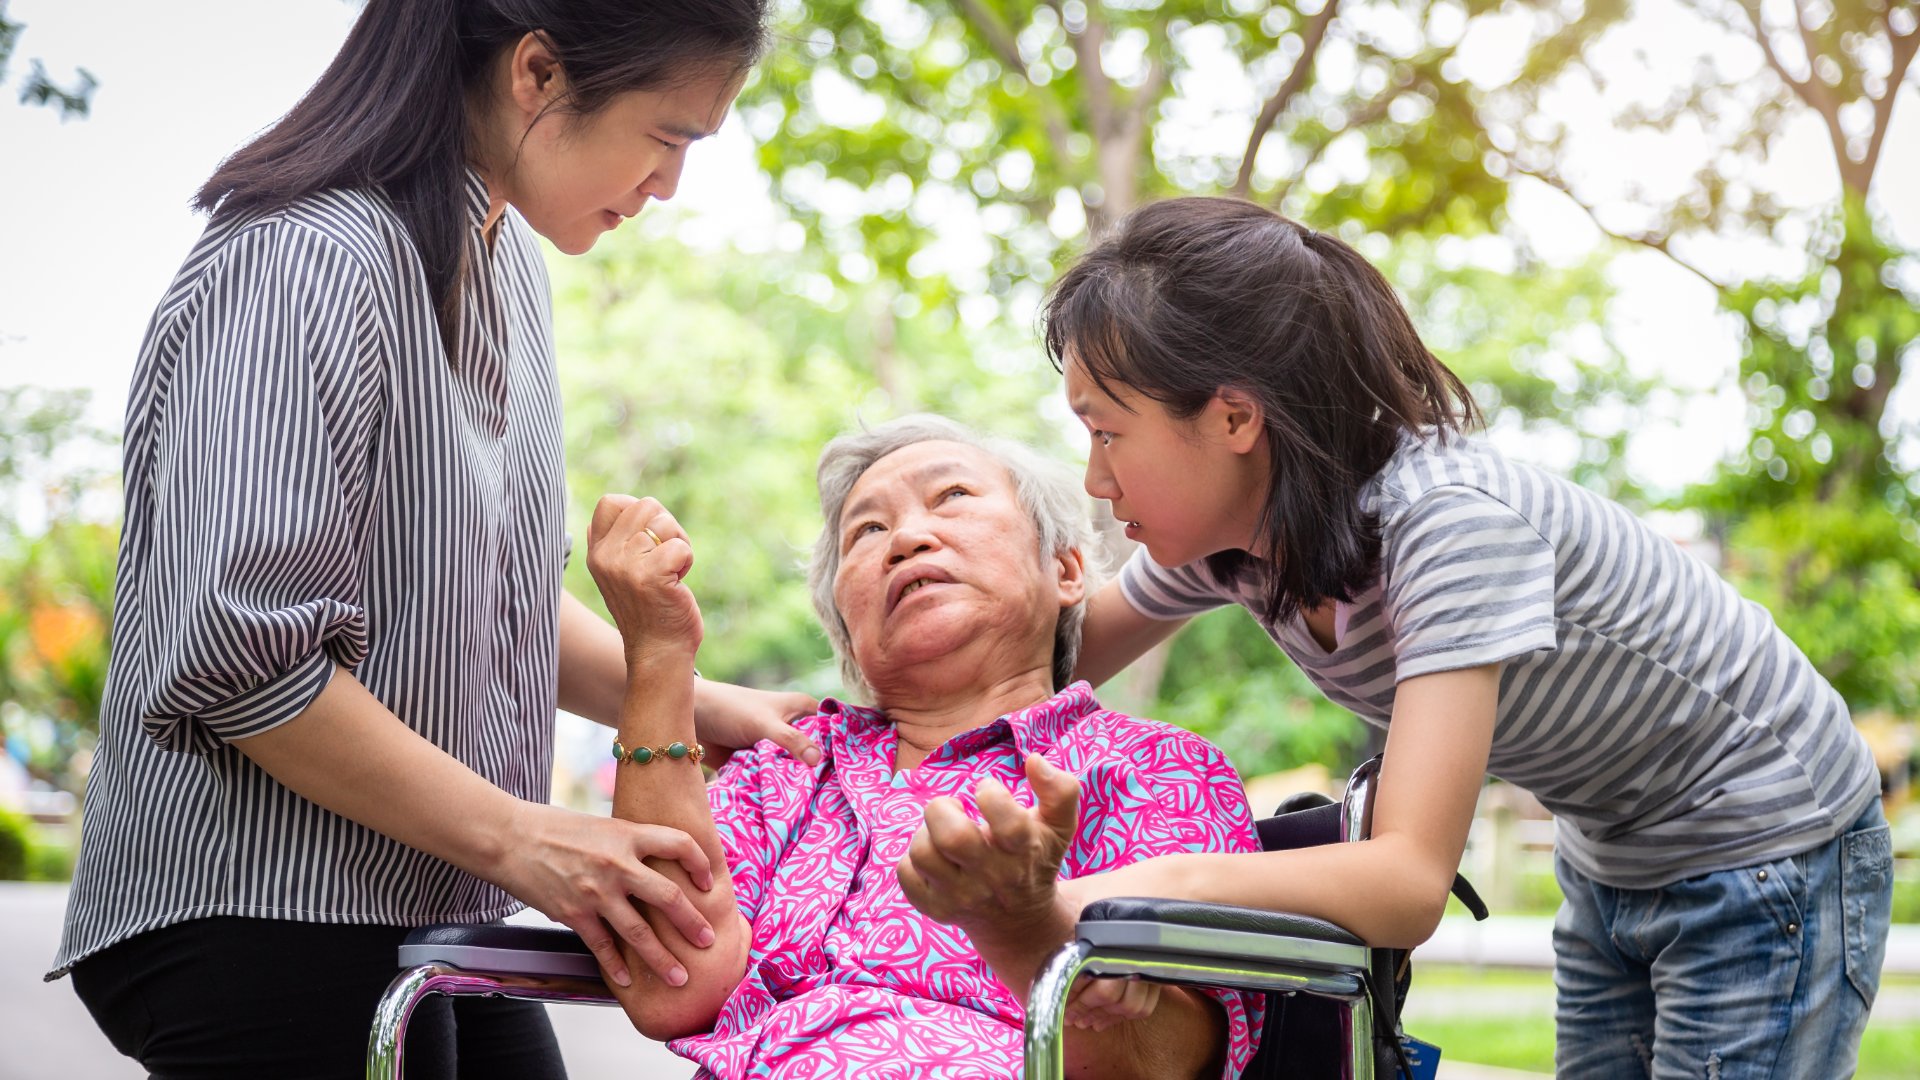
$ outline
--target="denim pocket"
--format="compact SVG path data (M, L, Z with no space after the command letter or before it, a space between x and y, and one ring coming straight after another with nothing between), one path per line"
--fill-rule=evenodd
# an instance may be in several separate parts
M1806 870L1800 858L1784 857L1725 873L1737 876L1745 893L1770 917L1781 936L1798 942L1808 906L1808 890Z
M1884 824L1843 835L1840 861L1842 910L1846 976L1870 1008L1876 998L1890 920L1892 892L1892 856L1890 828Z

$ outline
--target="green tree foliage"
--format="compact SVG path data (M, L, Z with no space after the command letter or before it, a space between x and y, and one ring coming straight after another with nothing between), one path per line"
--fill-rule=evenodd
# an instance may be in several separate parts
M708 629L700 663L706 675L764 685L798 683L820 693L838 689L803 581L802 567L821 526L812 470L822 446L836 434L911 411L930 410L1063 452L1058 428L1044 424L1039 406L1056 376L1031 348L1016 348L1002 327L965 331L951 305L921 307L916 297L838 282L810 255L695 253L665 236L627 236L604 241L592 256L556 266L557 319L565 398L575 545L568 586L585 599L597 596L584 567L584 540L593 502L608 491L655 496L677 515L696 541L697 563L690 579L699 594Z
M0 387L0 538L18 532L17 511L36 495L46 502L48 511L65 511L83 487L97 479L89 470L70 468L46 476L47 466L76 443L96 443L105 437L84 420L88 396L84 391L47 390L28 386Z
M1494 124L1497 157L1511 173L1533 175L1571 195L1620 241L1657 250L1709 282L1740 327L1744 344L1738 384L1749 401L1750 436L1744 450L1680 502L1706 512L1726 552L1727 568L1746 592L1763 603L1855 707L1885 706L1914 716L1920 704L1920 434L1887 412L1904 371L1920 353L1920 253L1898 247L1875 201L1897 196L1875 184L1897 96L1917 83L1912 61L1920 47L1920 7L1911 0L1794 0L1771 6L1755 0L1678 0L1698 22L1703 53L1691 81L1662 103L1635 105L1619 119L1629 127L1692 133L1701 152L1694 182L1674 198L1589 191L1558 168L1568 133L1525 121L1554 80L1523 81L1490 111L1514 122ZM1811 208L1786 206L1756 178L1798 118L1816 119L1838 182L1828 202ZM1745 237L1807 252L1803 271L1784 278L1708 269L1690 251ZM1591 28L1577 20L1549 38L1540 51L1576 54L1592 44ZM1579 68L1568 77L1599 78Z
M96 78L86 68L78 68L71 82L64 85L52 78L40 58L29 60L29 73L20 83L19 100L22 104L48 106L56 109L63 119L86 116L90 109L92 95L98 84ZM8 0L0 0L0 84L4 84L8 73L8 66L25 25L9 20L7 13Z
M62 453L103 445L104 437L84 421L85 393L0 388L0 745L23 761L34 776L77 793L84 778L84 755L93 745L106 672L117 528L87 520L80 510L86 494L102 480L86 462L67 462ZM36 494L45 506L46 527L28 531L14 516Z
M117 529L103 524L61 520L45 532L20 542L5 568L8 579L0 589L0 704L0 733L9 743L25 748L29 770L41 778L77 792L79 778L67 772L75 754L92 748L106 679Z
M31 821L22 815L0 808L0 881L24 880L27 876L32 836Z
M39 778L77 792L83 782L85 753L91 750L104 678L115 538L90 525L55 525L54 534L26 537L14 515L33 485L41 486L51 517L74 510L78 491L98 478L85 467L48 475L48 468L76 443L97 444L103 436L82 420L87 396L76 392L49 392L27 387L0 387L0 751L22 756L28 769ZM63 86L36 57L19 86L19 103L55 108L63 120L88 115L97 79L83 67ZM0 0L0 86L4 86L25 25L8 18L8 0ZM7 866L8 828L0 821L0 880L22 876Z
M695 250L645 226L605 240L590 256L555 263L556 323L565 403L575 551L568 586L591 603L596 594L581 557L593 501L606 492L653 495L675 512L697 542L693 577L709 628L700 663L707 675L762 685L797 685L819 694L840 690L804 587L802 566L821 523L811 473L826 440L856 425L924 408L1069 456L1059 382L1027 326L997 319L970 326L950 299L932 304L880 282L850 283L825 270L821 252L747 254ZM1604 292L1597 267L1539 271L1523 282L1468 265L1450 266L1419 243L1403 259L1409 301L1437 332L1434 345L1478 386L1492 416L1525 429L1569 401L1601 401L1610 368L1604 344L1586 340ZM1116 705L1186 725L1221 741L1244 771L1259 773L1312 761L1349 765L1363 732L1345 711L1325 702L1250 619L1236 611L1209 615L1175 642L1163 679L1113 685L1105 694ZM1610 459L1595 453L1594 480L1606 484Z
M1491 172L1477 101L1455 54L1473 20L1515 5L1556 26L1580 15L1604 25L1624 13L1623 3L1498 5L1481 0L1289 3L1237 0L1006 3L1002 0L807 0L782 7L782 42L743 95L740 109L781 202L827 256L824 271L845 287L880 298L907 296L931 313L960 298L993 297L1002 314L993 332L1025 335L1042 288L1078 246L1144 200L1172 195L1232 193L1259 199L1363 245L1396 279L1437 351L1458 368L1503 427L1570 429L1558 415L1577 403L1617 405L1575 428L1582 477L1618 495L1630 487L1618 452L1651 386L1629 377L1599 326L1609 292L1599 263L1562 270L1543 266L1505 232L1505 178ZM1182 722L1227 739L1243 769L1262 771L1310 760L1339 765L1350 749L1329 724L1357 730L1282 660L1251 620L1221 614L1108 689L1116 703ZM1204 687L1174 670L1214 673L1193 650L1213 646L1260 662L1221 672ZM1321 719L1287 735L1259 734L1258 714L1295 707ZM1510 258L1497 268L1458 253L1459 236L1500 237ZM979 268L940 258L958 237L985 244ZM1241 134L1219 146L1195 137L1225 114ZM1578 58L1565 54L1536 60L1543 79Z
M1270 639L1245 610L1234 606L1200 616L1173 641L1151 713L1155 718L1186 727L1218 744L1243 775L1253 776L1314 762L1336 768L1358 761L1368 735L1349 711L1328 701L1297 667L1283 660Z
M1613 291L1606 277L1608 259L1599 256L1568 267L1545 266L1519 250L1514 266L1487 267L1446 254L1461 245L1457 238L1404 235L1379 250L1375 261L1397 286L1428 346L1467 383L1491 430L1566 439L1577 446L1567 469L1574 480L1633 506L1649 501L1638 479L1627 471L1627 443L1648 417L1651 402L1674 392L1659 380L1630 372L1608 330L1605 310Z
M1058 382L1037 348L1031 317L1046 282L1085 240L1143 200L1176 194L1242 193L1353 240L1398 283L1430 344L1471 383L1498 429L1576 440L1575 476L1610 494L1638 499L1623 448L1663 386L1628 373L1606 332L1606 263L1544 266L1512 234L1504 209L1509 182L1528 173L1571 193L1623 240L1683 258L1694 235L1792 237L1799 217L1741 178L1797 115L1827 122L1845 194L1811 218L1806 271L1790 280L1714 280L1746 331L1741 383L1753 403L1754 440L1715 483L1687 496L1720 531L1730 566L1857 704L1915 704L1914 658L1920 656L1910 433L1887 428L1885 404L1913 343L1913 253L1895 250L1869 196L1892 98L1913 54L1912 0L1802 9L1806 34L1733 0L1685 0L1714 32L1746 35L1764 77L1702 65L1697 86L1623 119L1656 127L1701 121L1717 140L1692 191L1661 205L1628 191L1608 203L1559 172L1566 138L1543 120L1542 96L1593 75L1588 52L1626 13L1626 0L1105 0L784 0L780 45L743 95L740 109L778 202L805 236L804 250L731 253L694 248L663 235L651 221L553 269L576 544L568 587L590 599L583 543L593 500L610 491L659 496L697 539L694 578L710 626L701 666L711 676L832 693L837 687L800 572L819 523L811 470L823 443L849 426L926 408L1068 453ZM1351 760L1361 728L1309 688L1242 612L1203 617L1135 683L1112 688L1116 702L1218 738L1245 772ZM106 625L112 533L78 526L32 544L10 531L0 623L0 698L65 693L74 705L34 704L84 743L93 676L85 662L46 665L28 613L50 607ZM1527 55L1511 85L1482 91L1466 79L1459 44L1478 21L1519 16L1532 28ZM0 483L43 442L11 400L0 411ZM1239 126L1222 144L1205 142L1223 115ZM0 8L0 61L18 34Z
M1392 235L1421 230L1467 232L1488 230L1504 200L1504 183L1487 172L1473 98L1453 55L1471 20L1500 6L1485 0L1323 0L1319 5L1245 0L1008 3L1003 0L810 0L783 7L784 48L777 49L742 99L742 109L784 203L837 253L855 254L897 283L921 280L929 242L958 221L977 221L994 250L982 286L1000 298L1049 279L1064 250L1148 198L1232 191L1264 199L1324 227L1347 224ZM1361 177L1329 172L1323 182L1300 182L1342 140L1364 151L1370 164ZM1244 113L1246 138L1224 147L1198 143L1192 133L1224 109ZM1223 74L1247 99L1225 105L1200 98ZM1585 6L1592 18L1615 18L1623 5L1607 0ZM1524 5L1554 11L1550 0Z

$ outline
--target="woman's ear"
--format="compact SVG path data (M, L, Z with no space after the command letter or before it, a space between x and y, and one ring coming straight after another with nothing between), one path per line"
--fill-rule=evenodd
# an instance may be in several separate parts
M1054 557L1059 594L1060 608L1065 609L1080 603L1086 593L1086 570L1082 552L1076 547Z
M1223 439L1228 449L1238 454L1249 454L1259 446L1265 431L1263 406L1254 395L1239 387L1223 385L1206 407L1213 432Z
M525 122L530 124L565 96L568 88L565 73L548 39L538 32L529 32L522 37L511 52L507 77L507 92Z

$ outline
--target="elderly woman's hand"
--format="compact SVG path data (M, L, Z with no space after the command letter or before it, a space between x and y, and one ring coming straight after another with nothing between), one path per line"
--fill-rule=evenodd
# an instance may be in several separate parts
M588 567L624 640L630 667L637 659L683 649L689 656L699 648L704 625L696 601L682 581L694 561L691 545L677 521L654 499L611 494L598 500L589 531Z
M904 893L914 906L932 919L961 927L982 946L981 937L1016 938L1058 921L1057 882L1060 864L1075 833L1080 789L1076 778L1030 753L1024 766L1037 803L1032 810L1022 807L1004 786L992 779L983 780L975 791L984 825L976 824L952 798L936 798L925 807L923 824L896 869Z
M1129 1021L1141 1020L1151 1016L1159 1004L1162 984L1133 978L1082 976L1078 980L1069 999L1066 1016L1070 1025L1088 1030L1103 1031Z

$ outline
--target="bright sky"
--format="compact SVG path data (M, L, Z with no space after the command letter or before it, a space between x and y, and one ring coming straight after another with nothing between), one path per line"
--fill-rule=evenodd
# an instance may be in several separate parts
M57 75L83 64L102 80L89 119L61 124L53 110L0 105L0 383L88 387L94 392L100 422L117 430L137 347L153 306L203 225L186 200L219 160L290 106L334 53L358 8L338 0L178 0L160 5L116 0L14 0L8 16L27 25L13 66L16 80L30 58L42 58ZM1650 252L1619 258L1610 330L1635 366L1698 388L1724 386L1737 359L1736 344L1705 285ZM692 154L678 200L647 210L688 240L704 245L764 243L780 221L765 181L755 170L744 125L737 122ZM1738 442L1742 403L1732 392L1701 398L1646 427L1635 440L1630 465L1656 485L1677 485L1703 475L1724 449ZM1577 133L1567 168L1602 181L1635 180L1656 191L1684 181L1659 143L1612 136L1597 101L1572 96L1555 104ZM1600 240L1579 209L1539 184L1515 190L1512 211L1539 250L1556 259L1575 260ZM1678 11L1657 1L1608 47L1618 71L1688 63L1687 41L1697 39ZM1796 201L1817 201L1833 188L1832 170L1798 164L1823 161L1817 130L1798 131L1766 179ZM1879 191L1920 192L1920 96L1909 90L1896 116ZM1503 49L1515 28L1494 24L1465 47L1488 81L1500 78ZM1883 201L1905 246L1920 249L1920 197ZM1791 265L1791 252L1726 250L1699 255L1718 266ZM1205 140L1243 141L1246 118L1228 114ZM1908 413L1920 413L1920 388L1908 387ZM1552 462L1556 449L1534 446L1529 455ZM1325 167L1347 168L1334 153Z

